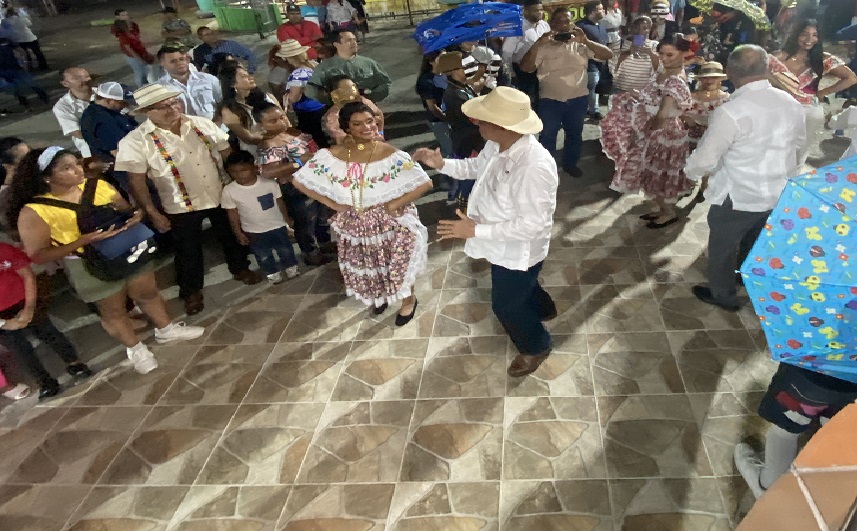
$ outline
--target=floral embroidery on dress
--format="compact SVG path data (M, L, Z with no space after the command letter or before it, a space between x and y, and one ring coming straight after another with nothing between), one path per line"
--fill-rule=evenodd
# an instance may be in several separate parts
M349 170L345 175L336 175L332 173L330 167L314 159L307 164L307 168L311 169L314 175L321 176L326 176L332 184L339 184L343 187L348 188L357 189L359 185L358 180L352 178L353 172ZM412 170L416 165L410 160L405 161L400 159L391 164L388 169L379 174L367 177L364 176L363 186L367 188L374 188L374 185L381 182L388 183L396 179L400 172ZM357 163L351 163L352 168L356 165L360 165Z

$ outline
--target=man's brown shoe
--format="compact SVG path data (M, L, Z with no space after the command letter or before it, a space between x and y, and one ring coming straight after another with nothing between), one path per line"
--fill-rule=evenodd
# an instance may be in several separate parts
M202 291L198 291L184 299L185 309L187 315L189 316L197 314L204 310L204 297Z
M247 285L253 285L258 283L262 281L262 276L257 273L248 269L233 275L233 280L240 281Z
M527 355L519 354L514 358L507 371L507 374L512 377L523 377L537 370L541 363L546 360L550 352L540 355Z

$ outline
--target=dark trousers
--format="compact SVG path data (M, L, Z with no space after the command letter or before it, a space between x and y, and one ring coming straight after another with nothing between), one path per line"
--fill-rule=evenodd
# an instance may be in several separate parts
M563 148L562 169L571 169L576 167L580 158L582 146L582 132L589 99L587 95L565 101L561 101L541 98L537 107L537 112L543 123L543 129L539 137L540 143L553 155L556 151L556 142L559 130L563 129L565 134Z
M210 220L214 236L221 244L229 270L234 275L249 268L248 247L239 244L232 231L225 211L221 207L209 209L178 214L168 214L175 251L175 265L177 280L180 289L179 297L186 298L202 290L204 285L204 266L202 236L202 224L205 217Z
M295 111L298 122L297 126L300 131L311 136L319 148L326 148L330 146L328 139L322 128L322 119L327 109L323 108L319 110L311 112Z
M723 304L733 305L738 303L735 272L739 266L743 263L761 232L771 211L757 212L742 211L733 209L731 200L728 196L721 205L711 205L707 219L710 231L708 246L708 273L709 287L715 300Z
M40 100L45 103L49 103L49 96L42 88L37 85L32 75L22 70L0 70L0 77L9 84L1 88L4 90L11 90L14 94L22 106L29 107L29 102L24 93L24 89L28 89L34 92Z
M535 104L539 99L539 82L536 72L528 73L520 69L519 65L513 63L513 69L515 76L515 88L526 94L530 97L533 106L535 109Z
M58 354L67 365L78 361L78 355L75 348L64 334L58 330L48 318L38 320L34 320L25 328L17 330L0 330L0 343L15 355L19 361L38 382L41 387L57 384L56 380L47 371L37 355L27 334L31 334L47 345ZM0 313L0 318L7 319L13 318L23 307L23 303Z
M24 43L24 42L18 44L23 49L29 52L32 52L36 59L40 70L48 70L49 68L44 55L42 51L38 39L33 41Z
M261 269L267 276L278 272L282 269L297 265L293 245L289 238L287 228L285 227L262 233L245 233L249 241L249 246L255 257Z
M492 309L520 353L527 355L538 355L544 353L551 345L551 338L542 320L556 312L556 307L550 296L538 283L538 277L544 262L540 262L525 271L512 270L496 265L491 265L492 289Z
M319 246L331 242L330 228L328 222L329 215L327 207L316 201L309 202L307 197L290 184L281 185L281 190L288 214L294 221L293 228L296 240L303 254L314 252Z

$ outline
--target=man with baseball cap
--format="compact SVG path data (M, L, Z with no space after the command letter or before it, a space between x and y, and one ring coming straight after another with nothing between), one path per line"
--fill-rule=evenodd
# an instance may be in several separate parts
M261 276L249 270L248 248L239 244L233 235L226 213L220 206L223 183L222 161L230 152L227 134L209 119L184 114L180 92L157 84L150 84L134 92L139 114L145 114L148 120L119 142L115 170L128 172L131 189L138 206L144 210L153 226L160 232L171 232L176 253L175 264L180 297L184 299L187 315L193 315L203 310L204 267L202 241L202 224L204 219L209 219L216 238L222 246L228 267L234 279L249 284L261 282ZM157 207L147 187L147 177L154 183L161 207Z
M508 368L509 376L520 377L534 372L548 356L551 348L551 336L542 322L556 317L557 309L551 297L538 283L538 277L548 251L555 207L558 179L556 163L550 153L535 137L542 129L542 122L530 106L530 98L521 91L507 87L499 87L487 95L470 100L462 105L462 112L477 123L486 145L476 158L460 160L444 159L439 150L419 149L412 158L457 179L476 179L466 214L457 210L458 220L441 220L437 231L441 239L466 238L465 253L472 258L485 258L491 263L492 289L492 309L519 352Z
M89 147L93 157L109 165L107 173L123 190L128 191L127 174L123 172L117 172L113 170L113 165L120 141L138 126L137 121L125 111L133 100L133 96L125 85L115 82L106 82L95 88L93 101L82 114L80 123L82 135Z
M280 25L277 29L276 34L277 38L281 43L291 39L296 41L302 46L307 46L311 47L307 51L307 57L312 60L317 59L316 47L323 36L322 32L316 23L303 19L300 6L289 3L286 9L287 21Z

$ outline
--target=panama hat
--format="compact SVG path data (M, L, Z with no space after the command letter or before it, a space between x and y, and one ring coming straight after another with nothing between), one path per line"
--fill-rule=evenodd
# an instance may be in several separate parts
M505 129L522 134L537 134L544 128L542 122L531 108L531 102L529 96L514 88L501 86L484 96L477 97L464 103L461 108L465 115L476 120L482 121L497 125Z
M280 48L275 55L280 58L287 58L294 57L303 53L311 48L308 46L303 46L296 40L292 39L288 39L280 43Z
M665 16L671 14L671 3L667 0L653 0L650 5L650 14L657 16Z
M149 107L158 103L183 94L179 91L171 89L159 84L150 84L142 87L133 93L134 99L138 106L138 111L144 111Z
M699 73L695 76L698 78L712 78L717 77L725 79L727 76L724 71L723 67L720 62L713 61L705 62L700 68Z

